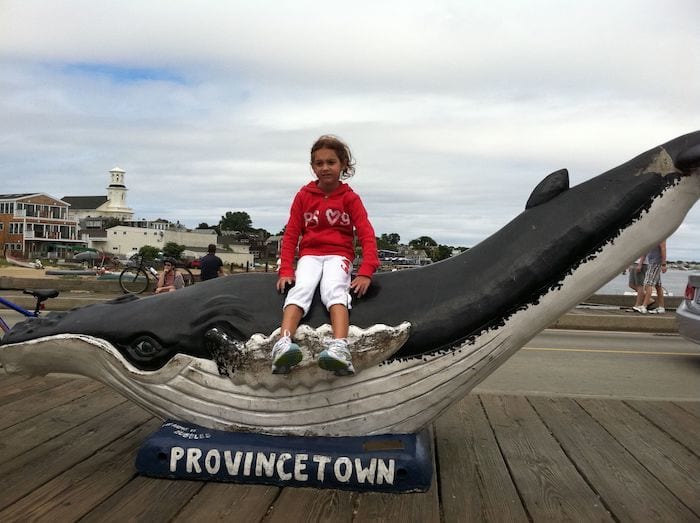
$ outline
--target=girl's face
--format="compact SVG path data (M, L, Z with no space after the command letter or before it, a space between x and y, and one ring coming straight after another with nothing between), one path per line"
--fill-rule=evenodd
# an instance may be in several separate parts
M326 148L321 148L314 152L311 164L314 172L318 179L318 186L324 192L329 193L339 186L340 182L340 175L345 166L340 160L334 150Z

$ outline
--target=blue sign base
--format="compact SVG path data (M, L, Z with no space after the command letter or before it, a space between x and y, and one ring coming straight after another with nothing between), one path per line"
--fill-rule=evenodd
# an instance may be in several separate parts
M143 443L136 458L136 469L143 475L164 478L338 489L361 491L406 492L423 492L430 488L433 470L432 442L427 428L416 434L394 434L359 437L321 437L275 436L252 433L240 433L214 430L183 422L168 420Z

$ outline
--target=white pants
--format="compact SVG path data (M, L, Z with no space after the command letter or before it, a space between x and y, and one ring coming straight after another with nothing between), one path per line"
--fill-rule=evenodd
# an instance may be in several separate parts
M339 303L351 309L351 297L349 293L349 287L351 279L351 263L347 258L337 255L313 256L307 255L301 257L298 261L295 276L295 284L288 293L284 306L292 304L296 305L303 309L303 314L306 315L310 307L316 288L320 284L319 288L322 302L328 310L332 306Z

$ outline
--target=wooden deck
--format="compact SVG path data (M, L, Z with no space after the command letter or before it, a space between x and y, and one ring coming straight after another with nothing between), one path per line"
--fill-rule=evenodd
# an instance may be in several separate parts
M428 493L396 495L152 479L135 474L134 457L141 442L161 424L158 420L101 385L86 379L28 378L1 375L0 388L0 521L182 521L294 522L299 521L561 521L700 521L700 402L654 402L487 395L470 395L434 423L437 475Z

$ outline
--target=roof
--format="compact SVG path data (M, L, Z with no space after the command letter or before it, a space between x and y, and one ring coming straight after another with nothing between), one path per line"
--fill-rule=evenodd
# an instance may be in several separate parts
M108 201L107 196L66 196L61 199L71 205L72 210L89 209L96 209Z
M0 199L15 199L30 196L35 194L37 193L20 193L18 194L0 194Z

